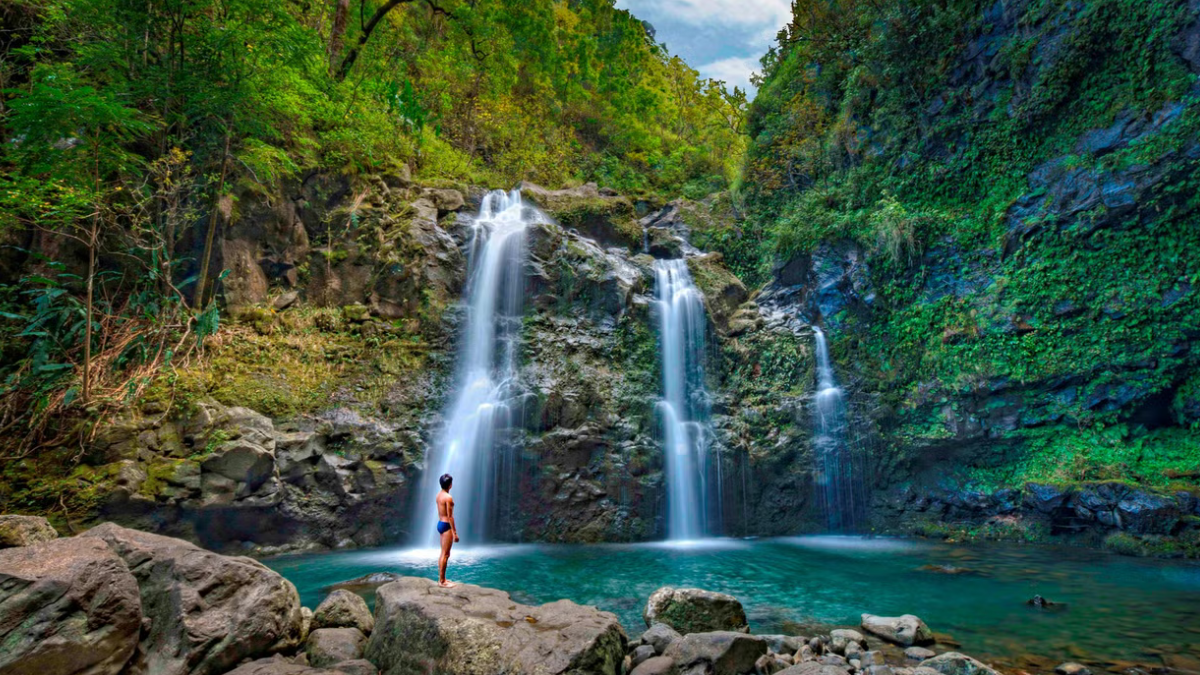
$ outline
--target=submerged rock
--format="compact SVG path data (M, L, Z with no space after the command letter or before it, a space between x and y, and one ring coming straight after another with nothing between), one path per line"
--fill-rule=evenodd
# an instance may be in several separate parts
M346 590L339 589L334 591L320 603L313 614L312 623L312 629L335 628L355 628L361 631L364 635L368 635L372 632L374 625L374 619L365 600L361 596Z
M650 596L643 614L646 625L650 626L657 622L665 623L683 634L711 631L723 631L748 632L749 628L744 609L739 601L730 595L693 588L676 588L667 586L658 589Z
M956 652L948 652L919 663L919 668L930 668L937 671L943 675L1000 675L996 670L969 656Z
M115 675L121 672L137 647L142 623L142 606L136 582L125 563L102 542L78 538L55 540L34 545L0 550L0 675Z
M0 548L28 546L58 538L58 533L46 518L36 516L14 515L0 515Z
M563 600L538 606L519 605L502 591L463 584L445 590L429 579L406 577L378 588L376 596L376 625L367 646L366 657L386 672L433 671L450 675L485 675L504 671L546 675L561 673L594 673L618 675L626 652L627 637L613 614Z
M935 640L933 633L922 620L914 615L908 614L897 617L882 617L863 613L861 622L862 628L866 631L889 642L903 646L921 645L932 644Z
M298 646L303 621L298 594L292 583L253 559L226 557L200 548L183 540L131 530L107 522L80 535L79 540L95 539L107 544L130 568L140 590L143 613L149 622L130 670L158 675L218 675L247 659Z

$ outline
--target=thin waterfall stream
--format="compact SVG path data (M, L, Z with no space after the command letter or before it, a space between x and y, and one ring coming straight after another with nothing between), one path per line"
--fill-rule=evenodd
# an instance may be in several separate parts
M465 296L467 308L466 325L458 359L457 393L446 413L446 424L429 457L418 494L415 542L432 546L437 544L435 498L439 490L438 477L447 472L454 477L455 512L466 526L459 532L466 543L488 542L490 525L496 512L492 505L497 489L497 472L502 462L498 449L503 432L511 426L511 409L507 402L514 397L516 385L516 359L523 313L525 241L526 228L543 218L540 212L524 203L518 189L511 192L493 191L484 196L478 215L473 220L468 266L469 273Z
M850 531L857 523L857 512L861 507L857 494L851 449L849 445L849 433L844 391L836 384L825 333L814 324L817 365L817 390L815 396L814 450L816 465L814 473L820 495L821 507L827 528L834 532Z
M704 382L704 365L706 318L701 294L693 282L685 260L655 260L654 267L659 318L662 366L663 398L657 405L663 433L667 488L668 538L675 540L694 540L711 534L714 526L711 508L720 505L719 466L713 462L707 425L710 405Z

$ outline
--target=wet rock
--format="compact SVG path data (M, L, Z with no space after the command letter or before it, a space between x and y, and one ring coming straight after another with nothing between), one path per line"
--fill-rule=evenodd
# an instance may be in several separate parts
M676 588L668 586L657 589L650 597L642 615L646 624L650 626L657 622L665 623L683 634L711 631L729 631L748 632L749 628L744 609L739 601L730 595L692 588Z
M309 636L305 646L305 652L311 665L315 667L327 667L340 662L358 659L362 657L367 637L358 628L320 628L313 631Z
M1175 502L1168 497L1139 490L1135 490L1124 497L1117 505L1116 510L1123 530L1138 534L1169 534L1178 523L1181 515Z
M1048 514L1063 506L1069 496L1069 490L1060 486L1054 485L1034 483L1026 483L1025 488L1025 503L1040 513Z
M101 541L74 538L53 540L31 545L0 550L0 647L0 674L7 675L115 675L121 672L137 647L142 623L142 609L136 581L125 563Z
M642 642L653 647L657 653L661 655L671 643L681 638L681 634L673 628L665 623L657 622L652 625L642 634L641 638Z
M45 518L37 516L11 515L0 515L0 548L28 546L58 538L58 533Z
M446 675L494 673L508 671L549 674L583 672L617 675L626 653L627 639L615 615L563 600L539 606L519 605L502 591L464 584L445 590L429 579L406 577L378 588L376 595L376 625L366 648L366 658L386 672L431 668Z
M365 600L360 596L347 590L338 589L334 591L321 602L313 614L312 629L335 628L356 628L366 635L371 634L374 624L374 619Z
M334 584L326 589L331 591L340 589L349 591L358 594L376 591L382 585L398 581L404 577L398 574L389 572L375 572L352 579Z
M637 666L630 673L630 675L677 675L679 671L674 661L667 657L661 656L657 656L648 659Z
M684 635L681 639L672 643L663 654L675 661L684 672L699 666L709 669L715 675L738 675L753 670L757 659L767 653L767 643L763 639L740 632L729 631L697 632Z
M997 671L973 658L957 652L948 652L922 662L918 668L930 668L944 675L1000 675Z
M635 219L634 205L625 197L602 195L594 182L574 188L559 190L549 190L528 182L522 182L519 186L524 197L539 207L565 227L577 229L581 234L607 246L619 246L635 249L641 249L641 229Z
M139 651L131 663L132 670L160 675L218 675L243 660L298 646L303 621L298 594L292 584L254 559L219 556L182 540L131 530L107 522L80 535L78 539L94 539L106 543L129 567L137 581L149 627L141 638Z
M1026 601L1027 605L1040 609L1054 610L1059 609L1065 609L1066 604L1049 600L1040 595L1036 595Z
M903 646L932 644L934 640L933 633L919 617L908 614L897 617L882 617L863 613L861 626L864 630L885 640Z
M905 648L904 653L906 658L913 661L924 661L931 658L937 655L934 651L923 647L915 646Z

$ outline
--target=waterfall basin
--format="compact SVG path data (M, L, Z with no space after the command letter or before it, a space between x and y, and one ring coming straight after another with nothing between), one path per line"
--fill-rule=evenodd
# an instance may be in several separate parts
M1200 562L1132 559L1100 550L1052 546L993 544L962 545L888 538L817 536L755 540L713 539L635 544L558 545L522 544L455 546L448 575L451 580L507 590L519 603L538 604L564 598L616 613L632 640L646 628L640 615L651 592L664 585L697 587L732 594L745 605L753 633L813 634L821 627L858 625L861 612L885 615L912 613L922 617L935 632L961 646L939 645L938 651L957 649L1004 668L1046 673L1062 661L1080 661L1098 671L1124 672L1129 667L1192 669L1200 662ZM381 548L283 557L263 561L297 585L304 605L315 608L331 584L379 571L436 578L436 549ZM1060 604L1060 611L1037 610L1026 603L1037 594Z

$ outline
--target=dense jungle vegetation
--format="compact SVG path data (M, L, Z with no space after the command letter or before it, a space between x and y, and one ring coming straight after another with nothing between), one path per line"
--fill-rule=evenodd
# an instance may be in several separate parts
M211 252L234 195L270 197L314 174L366 175L404 170L427 184L509 186L524 178L555 187L593 181L631 195L702 196L727 186L741 166L745 93L705 79L655 41L652 28L605 0L478 2L474 0L335 0L321 3L254 0L16 0L0 8L0 224L5 272L34 267L0 288L3 391L0 432L23 450L79 430L54 420L79 415L91 420L136 398L157 371L178 362L219 325Z

